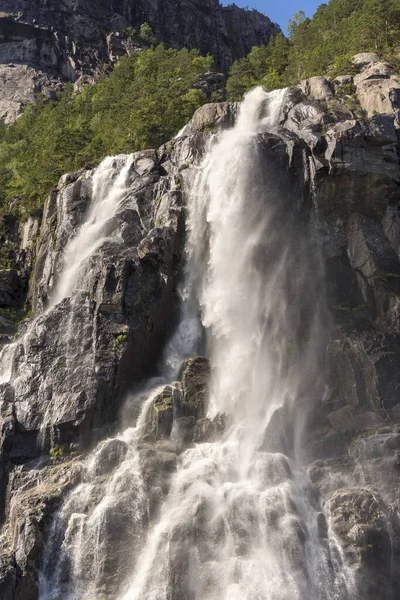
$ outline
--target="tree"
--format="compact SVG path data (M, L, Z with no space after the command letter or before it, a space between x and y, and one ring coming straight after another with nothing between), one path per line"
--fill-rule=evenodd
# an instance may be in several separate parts
M293 17L294 18L289 19L288 25L287 28L287 32L290 38L293 34L294 34L300 25L305 22L306 18L306 13L302 10L298 10Z
M67 85L56 102L40 97L35 105L27 105L22 116L14 125L7 127L0 123L0 216L12 206L15 213L33 210L42 205L46 196L55 185L62 174L89 166L93 167L106 155L136 151L148 147L156 148L173 137L191 117L196 109L207 101L205 94L193 86L199 78L212 67L213 60L211 56L202 57L198 51L168 49L161 45L153 46L134 55L122 57L109 77L76 93L71 85ZM141 34L148 36L148 29L142 26Z

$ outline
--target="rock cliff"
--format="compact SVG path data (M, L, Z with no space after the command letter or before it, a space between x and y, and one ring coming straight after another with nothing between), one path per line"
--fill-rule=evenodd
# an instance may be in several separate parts
M267 17L256 11L246 11L235 6L222 7L218 0L167 0L117 0L110 2L99 0L60 1L46 0L5 0L1 5L0 20L0 114L8 123L14 121L24 104L33 100L41 91L51 98L67 80L79 84L98 78L109 70L112 64L124 53L135 50L126 34L127 27L139 29L141 24L148 21L158 39L174 47L198 48L204 54L214 55L217 68L225 70L231 65L234 59L247 55L253 46L268 43L270 36L280 30Z
M326 319L327 348L320 358L324 366L325 392L322 396L309 389L299 406L282 406L272 418L263 448L293 456L297 450L287 442L296 438L293 426L306 416L301 461L313 484L312 504L319 507L318 535L325 545L333 538L338 549L332 560L345 577L354 576L355 598L388 600L400 594L399 452L400 448L400 303L400 184L398 81L389 66L374 56L357 56L360 74L329 81L317 76L286 92L277 131L259 136L257 141L281 181L292 190L291 200L310 226L323 259L329 315ZM206 104L195 115L180 136L159 149L135 154L129 172L129 193L109 225L110 237L93 258L88 291L77 292L52 308L48 301L60 271L62 250L82 220L92 197L93 171L65 175L46 204L40 231L26 232L24 243L37 256L29 290L38 316L35 321L22 324L22 337L16 339L10 368L15 377L0 387L2 460L3 527L0 542L0 595L7 600L37 600L38 570L52 517L65 495L84 475L91 486L90 505L105 493L105 474L122 464L128 450L122 441L109 440L98 445L92 463L85 468L78 457L116 426L127 393L156 370L155 365L179 308L177 289L184 262L183 245L187 195L198 162L212 133L235 122L236 104ZM163 387L149 403L138 441L140 465L151 507L146 519L152 518L169 489L170 475L183 448L212 439L224 429L223 414L213 421L206 418L207 389L211 365L199 356L185 362L178 382ZM115 594L116 581L129 567L117 544L126 538L125 518L132 518L127 507L138 501L132 486L121 491L120 502L109 517L101 585L106 594ZM12 296L17 286L14 273L2 273L2 294ZM138 414L136 401L129 403L129 419ZM129 540L130 545L140 548L140 540Z

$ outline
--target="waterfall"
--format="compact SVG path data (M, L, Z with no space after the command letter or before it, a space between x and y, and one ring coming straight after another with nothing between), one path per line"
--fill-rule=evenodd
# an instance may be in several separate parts
M124 600L177 600L182 598L197 600L280 600L336 598L336 585L329 589L329 555L317 536L317 516L306 477L295 463L280 453L261 451L264 436L274 411L297 400L304 383L298 380L311 374L310 365L315 364L314 345L303 345L297 353L292 350L302 327L304 337L318 335L318 309L308 325L304 325L304 312L312 288L306 288L311 274L303 264L307 262L306 243L285 198L281 198L274 188L274 173L265 165L257 134L277 127L285 90L266 95L260 87L246 96L236 126L215 139L198 170L189 208L189 250L196 275L196 284L203 325L206 329L213 374L208 417L224 414L229 425L219 442L199 445L186 451L180 458L177 472L159 520L152 528L138 562L132 565L133 576L120 598Z
M104 159L93 174L90 205L80 227L76 231L70 222L71 216L68 212L63 194L59 195L58 217L60 222L58 230L60 236L68 240L59 259L53 254L49 259L55 263L52 268L59 274L46 309L34 319L25 325L21 335L11 344L4 347L0 353L0 384L12 383L17 401L15 408L18 420L33 419L35 401L39 407L35 414L40 416L38 426L40 430L39 442L44 446L53 434L53 425L58 421L71 419L68 402L75 390L79 396L83 385L95 377L91 356L81 342L82 331L90 329L90 308L87 293L90 288L90 281L93 258L98 250L112 237L118 235L116 215L126 200L133 155L121 155ZM35 351L38 341L48 330L50 320L54 328L58 324L59 316L64 310L58 305L66 297L70 298L69 306L62 324L63 332L54 331L54 339L47 343L40 354ZM63 369L51 358L46 368L40 365L44 352L57 354L62 357ZM36 398L26 398L32 380L37 381ZM53 395L58 397L58 410L51 399Z
M280 143L275 135L286 90L267 94L259 87L246 96L235 127L213 137L190 190L187 241L188 264L181 323L166 350L164 372L171 376L171 366L184 357L199 335L197 313L201 318L213 371L208 411L209 420L224 414L225 430L217 441L193 445L180 454L158 514L152 520L138 457L147 413L160 389L143 393L143 409L136 426L114 439L102 443L87 460L85 482L72 492L52 525L41 575L40 600L98 600L109 596L104 581L113 572L120 600L337 600L347 598L345 585L331 558L329 544L320 538L319 508L308 479L301 466L302 410L308 398L318 393L322 331L323 295L318 259L310 252L309 234L295 201L268 161L265 142ZM276 414L289 415L286 432L288 451L271 449ZM119 448L116 466L99 481L100 459ZM92 237L81 234L65 256L83 256L82 241ZM57 293L62 297L80 269L74 267ZM86 243L92 248L96 235Z
M127 192L128 178L133 159L133 155L121 155L105 158L96 170L93 177L92 192L93 199L86 218L76 236L72 237L64 251L62 259L61 273L51 299L51 306L55 305L81 287L90 267L89 260L102 245L115 228L113 218L123 202Z

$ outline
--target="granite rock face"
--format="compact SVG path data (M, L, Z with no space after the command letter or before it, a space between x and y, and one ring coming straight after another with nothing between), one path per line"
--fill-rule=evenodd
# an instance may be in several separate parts
M394 103L368 116L356 89L348 94L354 78L345 75L333 82L313 77L285 94L279 127L272 133L258 135L257 143L280 176L283 192L290 188L306 223L312 228L317 253L321 253L326 279L328 314L324 325L328 340L321 357L326 392L317 397L312 389L297 407L283 406L273 415L261 450L280 452L301 462L313 485L312 504L321 508L317 527L322 542L328 545L336 570L354 582L355 596L368 600L396 598L400 593L400 529L398 492L400 485L400 379L398 367L400 356L400 171L397 112ZM65 175L47 201L37 242L37 223L31 222L21 234L29 266L37 256L29 293L38 318L31 324L23 324L11 365L22 376L0 386L1 404L2 478L4 526L0 544L0 590L7 600L35 599L39 561L51 516L65 493L81 476L79 461L69 454L102 440L97 447L90 468L93 504L105 492L105 476L123 464L129 454L125 440L103 440L116 421L127 392L156 370L155 366L177 310L176 290L182 268L185 215L188 190L194 176L193 165L201 158L211 135L220 128L232 126L237 116L237 104L208 104L199 109L180 136L159 149L136 153L130 168L128 194L110 224L110 238L94 256L89 287L53 306L50 301L61 271L63 250L85 217L92 198L94 172L88 171ZM194 443L210 442L224 432L224 416L207 420L207 401L212 364L201 356L187 359L176 382L163 384L142 415L143 427L137 447L142 484L149 501L146 519L156 516L181 452ZM130 486L107 517L104 541L114 558L119 539L126 539L125 516L135 497ZM105 564L101 584L112 595L118 566L112 561ZM302 448L290 443L305 408L310 418L304 427ZM380 77L385 69L374 55L357 58L361 76L377 62ZM4 274L4 291L11 290L12 273ZM132 401L129 411L136 416L140 407ZM126 541L140 548L138 540ZM49 447L56 458L48 459Z
M40 92L53 98L67 80L73 82L78 86L95 80L108 71L119 57L134 50L125 32L129 26L139 30L141 24L148 22L159 40L177 48L198 48L203 54L213 54L218 69L227 70L234 60L248 54L254 45L267 44L271 36L281 30L268 17L256 11L248 11L235 6L222 7L218 0L167 0L115 0L109 3L102 0L81 0L77 2L50 0L5 0L1 5L0 20L0 115L8 123L13 122L26 102L32 102ZM217 92L222 86L211 82Z

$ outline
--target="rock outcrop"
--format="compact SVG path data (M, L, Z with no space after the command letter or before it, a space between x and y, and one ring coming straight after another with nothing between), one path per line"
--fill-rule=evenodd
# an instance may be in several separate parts
M93 81L110 70L113 63L123 54L133 52L137 49L131 40L128 28L139 30L141 24L148 22L159 40L173 47L198 48L202 53L214 55L218 69L227 70L234 60L248 54L254 45L267 44L271 36L279 31L279 27L271 22L269 18L256 11L247 11L236 6L222 7L219 0L183 0L179 2L159 0L116 0L110 3L99 0L80 0L76 2L59 2L55 0L5 0L1 5L0 20L0 115L8 123L13 122L20 112L23 105L34 100L40 92L52 98L68 80L78 86Z
M320 77L312 78L286 93L278 128L272 133L258 135L256 143L279 176L281 194L292 189L289 199L312 228L325 270L329 315L323 325L328 341L320 358L326 387L324 396L307 389L297 406L284 405L273 415L262 446L264 452L281 452L303 463L313 485L312 504L319 507L318 536L329 549L336 571L352 581L356 593L365 600L388 599L400 595L399 453L400 449L400 303L400 172L397 107L392 91L397 89L397 77L374 55L359 55L355 60L361 71L358 77L344 76L332 82ZM202 106L180 136L156 151L137 152L131 165L128 195L110 223L110 237L94 257L88 287L52 307L51 300L62 266L62 251L82 220L92 199L93 171L65 175L46 203L40 233L33 221L24 232L27 265L37 256L30 289L31 300L38 315L34 323L24 323L15 343L11 368L22 375L1 386L2 493L4 522L0 544L0 591L7 600L35 599L39 559L52 515L69 489L82 477L82 465L75 455L106 436L116 423L126 395L149 374L153 374L164 341L171 330L178 307L176 292L183 261L182 249L187 193L211 133L236 121L236 104L222 103ZM134 466L140 476L121 488L118 506L106 507L105 558L98 583L106 595L115 593L116 577L123 578L128 568L123 550L125 542L140 553L140 533L130 538L126 519L132 518L131 506L142 513L143 522L156 516L169 489L170 478L184 449L219 437L227 425L222 414L212 421L206 418L211 366L205 357L192 357L183 364L178 381L162 385L140 415L134 460L124 439L102 440L84 468L90 491L84 510L90 511L107 490L106 474ZM363 103L363 84L384 81L390 82L385 101L370 110ZM6 301L11 303L15 292L15 273L6 272L1 279ZM139 414L140 388L127 409L132 417ZM299 422L304 423L301 449L296 444ZM143 509L138 488L149 497L148 511ZM179 563L184 558L171 542L172 554ZM282 457L285 473L290 473L289 463Z

